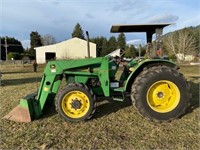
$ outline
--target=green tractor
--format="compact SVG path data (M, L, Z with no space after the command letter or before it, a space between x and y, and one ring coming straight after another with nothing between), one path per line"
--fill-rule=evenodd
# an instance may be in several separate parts
M110 57L89 58L76 60L63 60L51 61L47 64L41 81L39 90L35 93L28 95L20 100L20 104L4 117L11 120L19 122L29 122L40 117L44 109L45 103L55 103L55 107L58 113L65 121L76 122L82 121L90 119L95 112L96 106L96 97L111 97L115 100L120 101L125 101L126 97L130 97L133 104L141 115L151 120L166 121L177 118L184 114L189 104L189 86L186 80L182 74L178 72L178 67L173 63L158 56L157 50L159 50L161 46L162 31L164 27L171 24L146 24L142 25L113 25L110 31L114 33L125 32L146 32L147 38L147 43L152 43L152 34L156 33L156 46L155 55L152 57L148 55L148 59L137 59L131 61L124 66L123 70L119 67L120 61L117 59ZM62 80L66 80L66 84L62 89L60 86ZM121 74L119 79L116 78L116 74Z

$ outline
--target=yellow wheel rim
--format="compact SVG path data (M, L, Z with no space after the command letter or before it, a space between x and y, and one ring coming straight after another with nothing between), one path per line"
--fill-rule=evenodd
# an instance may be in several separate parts
M80 118L87 114L88 111L90 107L90 102L88 96L84 93L80 91L72 91L68 93L63 97L62 102L62 109L63 111L68 117L73 118Z
M147 95L147 101L150 108L157 112L162 113L166 113L171 111L174 110L180 101L180 92L178 88L173 82L166 80L161 80L156 82L152 85L150 87L148 90Z

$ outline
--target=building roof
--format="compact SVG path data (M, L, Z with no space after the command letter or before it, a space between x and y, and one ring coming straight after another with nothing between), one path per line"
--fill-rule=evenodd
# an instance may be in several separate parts
M87 40L82 39L75 37L70 39L69 39L61 42L49 45L47 45L36 47L35 46L36 51L38 48L45 47L55 46L66 43L73 41L82 41L87 42ZM91 44L95 44L96 46L96 44L92 42L88 42Z

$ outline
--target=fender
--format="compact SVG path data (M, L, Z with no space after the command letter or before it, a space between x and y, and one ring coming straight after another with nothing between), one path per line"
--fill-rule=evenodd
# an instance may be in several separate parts
M132 71L129 75L125 83L124 87L124 91L130 92L131 90L131 86L138 75L142 72L145 67L150 67L162 65L168 66L174 68L178 68L178 66L174 63L170 61L166 60L158 59L147 59L136 63L132 63L132 66L130 62L130 66L129 69L132 68Z

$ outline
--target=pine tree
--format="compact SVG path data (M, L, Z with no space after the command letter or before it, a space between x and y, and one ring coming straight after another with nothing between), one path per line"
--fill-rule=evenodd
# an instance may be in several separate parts
M136 47L135 49L134 45L130 45L129 47L125 52L125 57L131 58L135 58L136 56L136 52L137 54Z
M96 36L98 37L91 38L90 41L96 44L97 56L98 57L102 56L102 47L104 50L106 46L105 46L107 42L107 39L105 37L101 36L102 37Z
M28 54L31 59L36 59L35 56L36 58L35 54L36 55L35 49L33 48L37 47L42 46L41 37L41 35L36 31L34 32L33 30L30 35L30 44L31 48L29 49Z
M117 42L115 37L113 36L111 36L108 42L108 53L110 53L115 50L117 49Z
M84 33L80 24L78 22L74 28L72 35L72 38L76 37L82 39L84 39Z
M119 48L123 50L125 50L126 46L126 38L124 33L120 33L117 39L117 48Z
M101 56L105 56L109 53L108 48L108 43L106 38L103 38L102 46L101 55Z
M36 31L37 32L32 31L30 35L30 43L31 49L34 49L36 47L42 46L41 38L40 34Z

